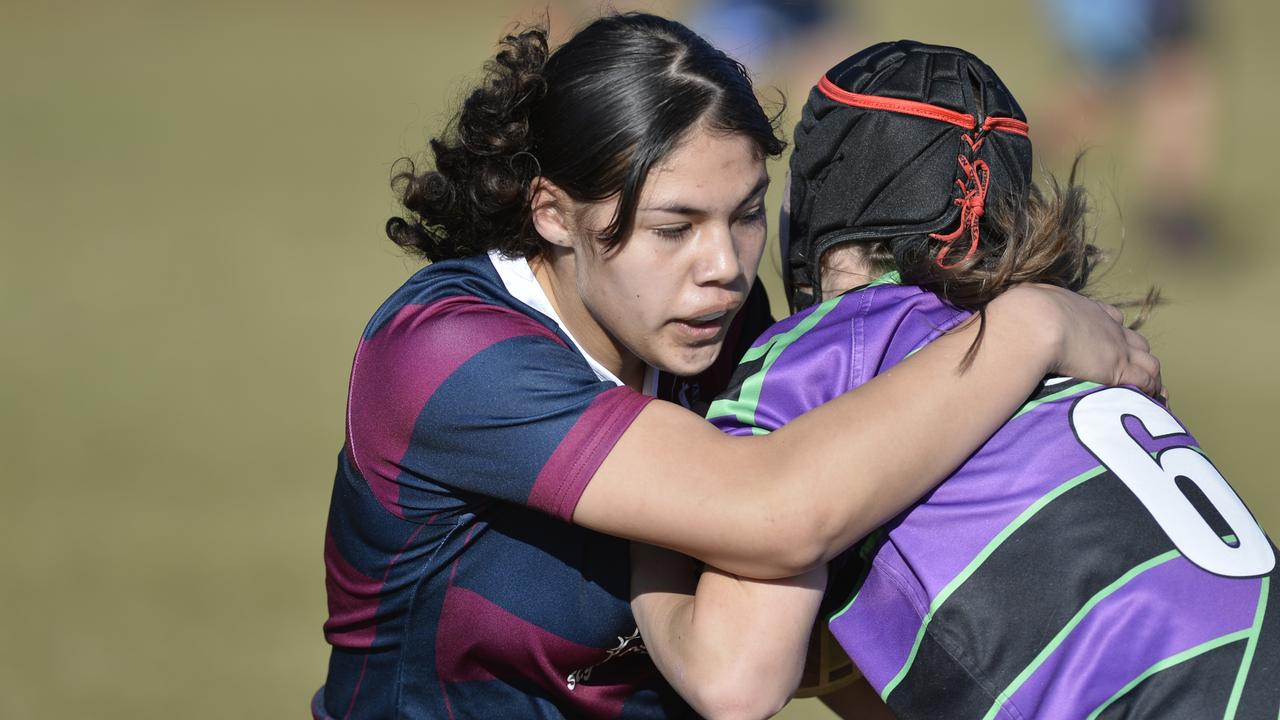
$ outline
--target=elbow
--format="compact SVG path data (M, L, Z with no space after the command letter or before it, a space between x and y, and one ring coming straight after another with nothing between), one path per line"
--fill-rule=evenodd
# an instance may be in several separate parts
M785 683L779 678L762 677L751 673L726 672L722 671L699 685L696 695L689 703L703 716L711 720L757 720L774 716L781 711L795 691L794 683Z
M699 713L708 720L759 720L772 717L781 711L786 702L787 697L777 702L767 700L760 702L754 702L749 698L725 698L715 705L708 704L697 708Z
M702 716L712 720L754 720L772 717L781 711L794 694L800 682L804 663L804 644L794 647L785 647L773 642L760 643L725 641L721 633L721 640L705 647L704 651L691 655L678 687L691 706Z
M758 579L773 580L782 579L802 575L825 563L828 558L827 543L818 535L806 532L798 532L790 539L779 537L778 542L782 547L774 548L773 561L768 571L769 577L763 577Z
M791 528L775 526L764 532L752 543L734 555L716 556L705 559L710 563L724 570L746 578L758 580L781 580L805 574L826 562L832 553L828 552L829 543L820 535L804 528Z
M792 577L804 574L825 563L844 548L840 546L840 529L835 522L829 509L820 503L810 502L788 513L789 519L781 522L774 528L775 532L768 534L774 544L770 554L776 565L776 578Z
M781 711L795 691L800 681L803 658L747 643L725 642L723 636L717 635L718 641L700 646L701 650L683 653L683 662L674 667L658 662L663 674L671 678L674 686L699 716L714 720L752 720L771 717Z

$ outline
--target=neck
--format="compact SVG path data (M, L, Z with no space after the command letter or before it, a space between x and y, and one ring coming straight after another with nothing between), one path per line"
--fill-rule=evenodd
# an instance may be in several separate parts
M529 263L536 279L562 322L584 351L628 386L642 392L647 364L611 336L600 324L584 304L576 286L574 259L571 253L558 253L552 248L552 257L530 259Z
M832 249L825 253L822 260L822 288L824 301L855 288L873 281L882 274L867 259L860 246L850 243Z

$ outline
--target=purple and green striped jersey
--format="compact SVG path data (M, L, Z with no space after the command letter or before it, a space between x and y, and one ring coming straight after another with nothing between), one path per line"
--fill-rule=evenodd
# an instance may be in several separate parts
M361 338L351 374L346 440L339 458L325 541L329 614L324 633L332 648L327 682L311 703L316 718L458 718L537 717L663 718L683 715L685 708L644 655L629 607L629 551L627 542L570 524L576 502L600 463L650 398L597 376L558 324L512 296L487 256L433 264L414 275L375 314Z
M851 551L861 556L852 592L837 603L828 627L899 718L1263 718L1274 720L1280 712L1280 587L1275 587L1274 547L1186 430L1166 409L1134 390L1056 377L1046 381L993 437L935 490ZM729 389L707 413L724 432L763 434L887 370L968 316L920 289L888 280L828 301L775 325L747 352Z

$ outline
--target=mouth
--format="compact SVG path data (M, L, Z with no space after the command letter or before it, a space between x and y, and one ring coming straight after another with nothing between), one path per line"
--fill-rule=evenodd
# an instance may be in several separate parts
M728 324L739 305L735 304L730 306L722 306L698 315L674 320L673 323L682 333L695 342L704 342L714 340L718 337Z
M728 315L728 309L723 309L709 313L682 321L693 326L702 325L717 323Z

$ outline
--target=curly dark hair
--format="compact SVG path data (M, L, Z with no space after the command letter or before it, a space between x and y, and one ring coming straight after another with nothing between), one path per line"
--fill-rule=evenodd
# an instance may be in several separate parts
M759 102L744 67L677 22L638 12L598 18L549 55L546 28L535 27L507 35L485 70L485 78L469 95L443 134L429 142L435 168L419 173L411 159L400 159L391 183L406 212L387 221L386 234L396 243L433 261L497 250L510 257L537 257L545 243L531 227L530 186L538 176L549 179L576 201L596 201L618 195L619 208L611 224L598 235L606 249L625 241L648 170L670 152L690 129L697 126L744 134L753 140L762 156L778 156L785 146Z

